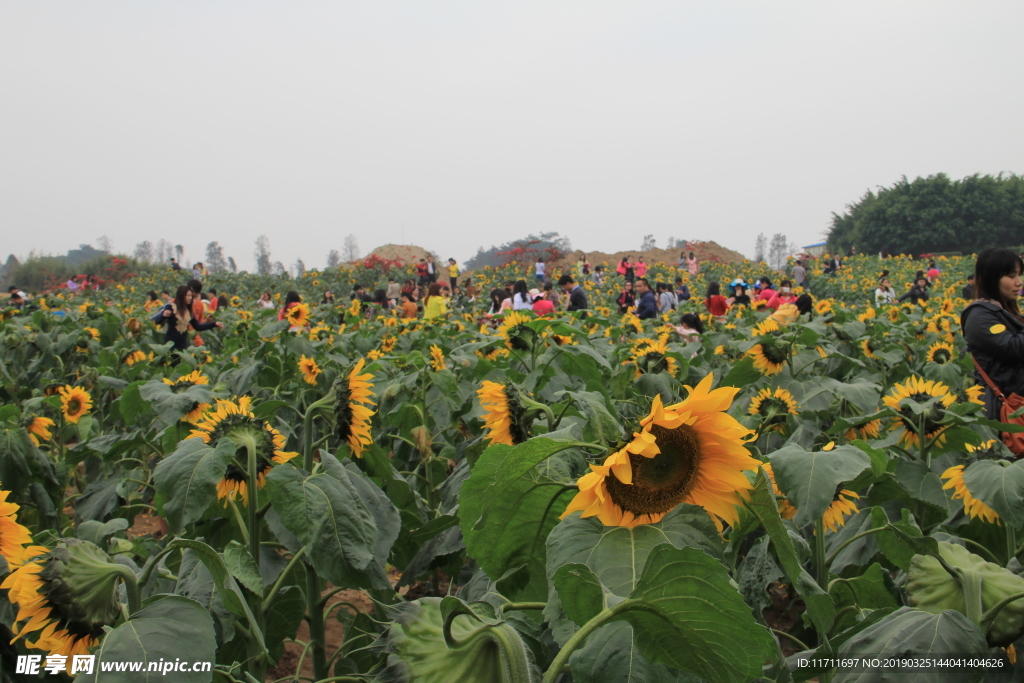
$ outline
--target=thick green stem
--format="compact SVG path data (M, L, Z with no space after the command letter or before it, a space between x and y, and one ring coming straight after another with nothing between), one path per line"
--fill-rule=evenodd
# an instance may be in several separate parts
M118 572L125 584L128 602L128 606L129 614L134 614L140 610L142 605L140 586L137 578L132 570L127 567L119 565L123 569Z
M328 667L326 650L324 616L320 603L320 597L322 586L320 579L312 567L306 564L306 616L309 626L313 663L314 680L325 679L328 675ZM313 446L313 418L315 409L312 405L304 414L302 433L303 469L308 472L312 472L314 451Z
M250 553L258 571L260 564L260 529L261 521L259 516L258 455L255 442L246 443L248 466L248 480L247 484L248 500L249 546ZM266 676L267 662L266 655L262 647L250 640L251 657L250 672L258 681L263 681ZM262 597L257 595L253 599L250 606L255 622L254 628L258 629L260 633L265 633L265 622Z
M521 603L509 602L511 603L506 603L501 606L501 613L514 610L542 610L546 608L547 603L539 602L527 602Z
M823 590L827 589L829 572L825 549L825 526L823 518L816 520L814 524L815 528L815 565L818 585L822 587ZM818 645L824 644L826 633L819 633L818 638Z
M542 683L554 683L571 655L593 631L613 619L619 614L636 605L638 601L627 599L615 606L600 613L585 624L567 641L543 676Z
M294 567L301 559L307 550L307 546L303 546L299 551L295 553L267 595L264 600L264 612L269 611L274 600L282 587L284 579L289 575Z
M1008 563L1010 559L1014 557L1017 545L1016 540L1016 529L1007 521L1005 525L1007 555L1006 562Z

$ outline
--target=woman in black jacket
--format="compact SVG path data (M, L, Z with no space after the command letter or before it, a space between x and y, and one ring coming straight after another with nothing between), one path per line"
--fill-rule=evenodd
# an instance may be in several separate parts
M223 323L211 321L199 324L192 313L193 290L187 285L181 285L177 289L175 298L172 302L163 307L155 320L158 325L166 325L164 342L173 342L173 351L184 351L188 345L188 336L190 327L198 332L209 330L215 328L223 328Z
M1024 264L1019 256L1009 249L996 248L983 251L978 257L975 274L976 298L961 314L961 325L967 344L967 349L992 381L1007 398L1014 393L1024 396L1024 319L1018 307L1017 297L1022 285L1021 276ZM989 419L999 419L1001 403L976 370L976 382L985 388L984 398Z

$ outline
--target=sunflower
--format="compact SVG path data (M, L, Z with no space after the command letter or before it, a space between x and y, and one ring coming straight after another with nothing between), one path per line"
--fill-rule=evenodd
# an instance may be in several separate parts
M297 452L285 452L286 438L264 420L256 417L251 411L251 398L243 396L234 401L218 399L216 409L207 413L186 438L201 438L205 443L216 444L226 438L238 446L238 454L244 459L230 463L224 476L217 486L218 499L223 499L226 508L228 501L240 497L244 505L248 505L247 456L246 448L253 448L257 461L257 487L262 489L266 472L272 468L274 463L284 463L297 456Z
M521 390L514 384L502 384L485 380L477 392L480 402L486 413L484 418L486 433L485 438L492 444L518 445L528 439L532 421L522 399Z
M85 327L84 330L89 336L92 340L100 340L100 333L98 329L90 327Z
M508 349L504 347L499 347L490 351L484 355L484 358L489 361L494 361L500 358L508 357L510 353Z
M92 400L90 395L85 389L69 385L65 385L58 390L61 397L62 411L65 419L72 424L77 424L80 419L89 412L92 406Z
M638 317L631 312L627 311L623 316L622 320L623 324L631 326L637 334L642 333L643 331L643 323Z
M966 388L965 394L968 402L980 405L985 405L985 402L980 398L984 392L984 388L979 385L973 385L967 389Z
M387 335L382 338L381 343L381 351L384 353L391 353L393 350L397 341L397 337L391 335Z
M872 358L879 358L874 352L875 348L872 339L868 338L863 340L860 345L865 357Z
M868 321L876 318L876 310L872 307L868 307L865 312L858 315L858 320L861 322L867 323Z
M124 363L130 366L142 361L146 360L146 353L140 350L136 350L126 355L124 359Z
M52 436L50 428L54 426L54 420L45 417L35 416L29 423L26 428L29 433L30 438L36 446L39 446L41 440L48 441Z
M336 393L337 401L335 408L335 425L337 435L348 443L353 454L357 457L361 457L365 446L373 443L370 428L370 419L376 412L369 407L376 404L371 400L373 386L371 373L360 374L365 365L365 359L360 359L349 373L347 378L340 377L335 380L333 389Z
M852 491L843 489L841 484L834 494L833 501L825 511L822 520L826 529L833 532L837 531L839 527L845 526L845 516L855 514L859 510L853 501L860 498L859 495Z
M788 390L778 387L773 392L771 388L764 388L753 397L748 411L750 415L760 416L762 420L761 425L763 430L773 430L781 433L784 429L788 415L798 415L797 402Z
M770 343L760 343L752 347L747 353L753 357L754 361L754 365L760 372L766 376L772 376L782 371L788 355L786 351Z
M241 307L243 303L242 299L239 296L235 295L230 298L229 303L230 307L236 308Z
M535 332L524 324L532 319L514 311L507 314L497 329L497 333L505 339L506 346L512 350L528 350L532 347L532 343Z
M929 347L926 354L929 362L935 363L941 365L951 361L954 357L954 350L951 344L944 342L936 342Z
M778 487L774 475L771 463L762 463L762 467L766 474L772 487L778 506L780 516L784 519L791 520L795 515L797 510L788 500Z
M436 371L441 371L445 369L445 359L443 351L436 345L431 345L430 350L431 359L430 363L432 368Z
M726 412L740 389L726 386L711 391L713 376L709 373L681 403L664 407L659 394L654 397L650 413L640 422L641 428L624 448L608 456L602 465L591 465L591 472L578 479L579 491L561 517L580 510L583 517L597 516L604 525L630 527L659 521L678 504L685 502L703 507L720 528L722 522L737 523L741 495L752 488L743 470L754 470L762 464L750 456L743 442L753 434Z
M357 298L353 298L350 306L347 310L347 313L352 316L359 316L362 311L362 302Z
M920 419L903 401L913 401L919 404L938 397L942 406L933 406L924 417L924 438L932 438L942 430L942 425L938 422L942 415L943 408L947 408L955 402L955 397L943 383L935 381L927 381L916 376L912 376L903 384L896 383L889 395L883 397L883 404L901 413L890 429L904 428L901 440L908 447L918 445L920 436L918 423ZM939 435L939 444L945 436Z
M635 346L632 354L631 361L636 367L636 376L647 373L652 373L665 371L674 377L678 372L678 364L675 358L667 356L668 350L668 335L663 333L657 342L647 339L641 344Z
M858 437L865 440L870 439L875 439L879 438L881 426L881 419L876 419L862 425L848 429L845 433L845 438L849 441L855 440Z
M889 320L894 323L899 322L900 317L901 313L899 307L894 306L889 309L888 314Z
M298 367L303 376L303 378L308 384L315 385L317 382L317 378L322 372L314 358L301 355L298 363Z
M943 489L954 489L953 500L963 500L964 510L971 518L979 518L988 523L995 523L1001 525L1001 520L996 512L981 501L972 496L965 483L963 475L965 465L957 465L947 469L940 478L949 480L944 484Z
M163 378L163 382L171 387L174 393L180 393L195 385L209 385L209 379L200 370L195 370L174 380ZM182 421L195 424L201 419L204 413L210 409L210 403L202 403L197 401L193 403L188 412L182 417Z
M17 567L24 563L27 558L26 546L30 545L32 541L31 534L27 528L17 522L17 512L21 506L7 501L10 491L0 491L0 553L11 567Z
M307 323L309 314L309 307L303 303L295 303L288 308L285 316L291 327L303 328Z
M832 312L833 308L833 302L829 299L820 299L814 306L815 312L820 315L824 315Z
M988 450L996 446L998 442L994 439L984 441L977 446L970 444L966 444L965 446L968 453L972 453L977 452Z
M751 329L751 335L755 337L763 336L772 332L778 331L780 329L778 323L774 320L770 318L767 318Z

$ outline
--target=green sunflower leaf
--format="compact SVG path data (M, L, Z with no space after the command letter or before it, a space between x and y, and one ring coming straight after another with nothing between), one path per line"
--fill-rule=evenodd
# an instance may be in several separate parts
M971 496L979 500L992 509L1007 523L1015 527L1020 527L1024 522L1024 462L1018 460L1011 464L1004 461L981 460L968 465L963 472L963 481Z
M161 380L153 380L140 386L139 391L140 396L152 406L161 422L165 427L175 424L198 403L213 403L212 387L208 385L193 385L177 394L172 387Z
M146 671L151 663L160 664L160 659L170 667L180 660L190 662L214 662L216 643L211 615L198 603L184 596L159 596L131 616L130 620L119 626L106 635L97 651L92 674L79 674L74 681L78 683L88 683L101 680L105 683L147 683L172 680L188 683L207 683L213 679L212 669L204 672L174 671L172 676L166 675L172 671ZM104 665L108 663L142 662L142 671L108 671Z
M656 546L650 553L639 581L627 600L616 607L615 620L624 620L634 627L634 639L640 651L648 658L698 675L710 683L744 683L760 676L763 664L777 653L777 645L769 631L755 621L750 609L733 584L726 569L718 560L695 548L677 548L667 543Z
M238 448L236 444L227 439L222 439L215 449L199 438L189 438L181 441L174 452L158 464L154 472L154 481L157 492L165 502L161 512L167 520L172 533L177 533L185 526L200 519L217 496L217 485L224 477L226 471Z
M872 465L868 455L859 449L849 445L837 447L831 451L808 451L791 443L768 456L779 488L798 510L793 522L802 527L819 519L833 502L834 496L839 485L852 480Z
M571 563L560 566L553 576L553 582L566 615L579 626L583 626L604 609L604 591L600 581L590 568L583 564Z

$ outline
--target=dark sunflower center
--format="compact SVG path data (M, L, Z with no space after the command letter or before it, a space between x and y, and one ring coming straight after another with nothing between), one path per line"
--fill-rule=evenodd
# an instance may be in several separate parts
M933 354L933 361L939 364L943 364L950 360L951 356L948 350L944 349L937 349Z
M518 392L511 387L506 387L505 392L509 409L510 423L509 432L512 438L514 444L518 445L529 439L529 432L532 425L532 419L528 419L526 409L519 399Z
M924 431L927 436L941 428L940 420L942 416L942 411L939 405L935 405L926 413L924 423ZM904 406L900 408L901 420L906 428L912 431L917 431L919 418L909 407ZM923 393L915 393L908 398L920 404L926 402L935 397L931 395Z
M773 345L767 344L762 344L761 346L763 355L771 362L775 364L780 364L786 360L786 352L782 349L778 348Z
M633 474L633 485L622 484L612 473L606 479L606 485L612 499L619 507L636 515L666 513L683 501L694 488L699 478L701 459L700 446L696 430L689 426L684 425L674 429L654 426L651 431L661 452L652 458L636 455L629 455Z
M786 415L789 411L788 405L781 399L774 397L764 400L760 406L758 412L762 417L769 418L771 422L782 422L786 420Z
M77 399L73 398L69 400L68 407L68 412L73 415L78 413L81 407L81 402Z

